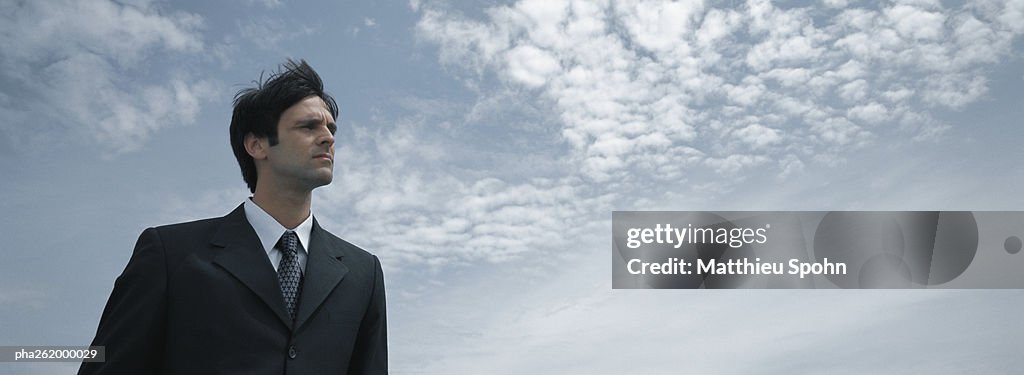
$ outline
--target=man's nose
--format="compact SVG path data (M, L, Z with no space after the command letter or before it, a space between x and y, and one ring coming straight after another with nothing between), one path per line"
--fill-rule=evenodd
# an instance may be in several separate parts
M318 144L322 144L333 145L335 140L333 135L328 128L324 128L323 133L320 137L318 141Z

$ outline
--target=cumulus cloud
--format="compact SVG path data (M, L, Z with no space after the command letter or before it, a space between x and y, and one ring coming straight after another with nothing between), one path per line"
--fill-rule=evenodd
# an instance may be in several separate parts
M409 2L420 15L416 30L421 41L438 46L438 60L467 78L480 100L461 110L439 100L405 102L415 114L375 119L386 127L353 124L355 134L338 148L337 182L319 193L318 215L344 236L389 258L390 267L425 264L437 267L481 262L498 263L531 258L538 251L574 247L573 240L599 233L611 209L647 204L663 197L657 186L671 186L676 194L728 191L754 169L779 178L792 178L816 164L833 166L858 149L884 142L918 142L938 139L950 126L929 114L935 110L959 110L977 101L987 93L986 68L1011 54L1010 44L1020 33L998 17L1010 4L997 2L947 9L939 2L899 2L868 9L858 2L829 1L827 9L779 8L769 2L752 0L728 9L712 3L565 1L525 1L485 9L479 19L433 4ZM476 127L489 127L490 138L460 140L487 148L514 142L545 142L563 154L551 154L565 170L543 176L523 172L514 176L488 162L476 162L456 140ZM523 141L513 108L523 108L523 99L538 103L529 110L550 112L527 126L538 129ZM515 157L529 158L530 149L524 145ZM432 111L461 112L435 115Z
M106 1L7 2L3 7L0 35L6 50L0 59L2 90L10 99L0 104L8 119L0 124L0 131L15 144L32 146L69 134L74 138L91 139L108 151L118 153L137 149L159 129L193 122L203 102L217 90L215 83L205 80L194 80L182 74L169 74L166 79L147 82L129 82L124 74L148 65L159 54L194 54L205 49L201 35L202 19L195 14L162 12L146 1L123 4Z
M638 172L658 170L661 166L640 163L678 163L665 152L684 146L706 162L694 163L725 172L761 164L739 162L730 154L755 146L748 160L795 158L803 164L826 152L840 156L874 141L935 139L950 127L928 115L938 109L960 110L983 97L989 89L985 69L1012 54L1012 43L1023 31L1016 22L1024 14L1019 1L988 1L949 8L938 1L900 1L876 5L826 0L824 10L801 7L780 8L765 0L752 0L734 7L702 2L524 1L488 8L483 19L472 19L428 5L415 8L423 11L417 30L421 39L439 46L440 62L480 75L489 73L536 92L557 106L564 140L575 149L571 156L587 180L601 182L638 178ZM917 126L900 126L900 118L918 118Z
M887 108L883 105L875 102L865 104L856 106L849 109L847 117L870 124L880 124L887 120L889 116Z
M780 142L782 138L779 131L774 129L763 126L759 124L753 124L736 131L735 134L741 140L755 147L761 147Z
M337 150L336 182L318 193L318 215L350 240L387 257L390 267L400 268L411 265L438 267L479 263L496 263L522 259L536 254L537 250L571 246L575 238L585 237L597 220L591 214L609 206L609 198L602 196L588 196L578 182L562 179L534 178L521 181L512 181L496 177L468 177L455 174L447 164L454 156L428 135L417 124L405 122L387 133L358 131Z
M538 87L546 83L547 77L561 69L559 62L551 54L532 46L522 46L513 49L508 52L508 70L513 79L526 85L532 87Z

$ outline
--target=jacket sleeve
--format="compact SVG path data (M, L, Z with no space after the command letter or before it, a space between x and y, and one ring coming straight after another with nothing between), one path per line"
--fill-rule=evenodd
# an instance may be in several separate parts
M99 323L93 346L105 346L105 362L82 363L78 375L127 374L158 374L162 372L165 340L167 270L165 250L158 229L148 227L139 237L132 256L123 272L117 279Z
M383 273L378 257L374 256L374 288L369 305L361 323L356 340L354 351L348 374L369 375L388 374L387 355L387 330L385 293Z

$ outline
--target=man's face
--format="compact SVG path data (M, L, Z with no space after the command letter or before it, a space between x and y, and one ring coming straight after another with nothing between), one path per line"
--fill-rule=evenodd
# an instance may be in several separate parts
M331 183L333 178L335 121L323 100L315 95L306 98L285 110L280 117L277 127L279 143L268 148L267 157L268 172L277 183L308 190ZM258 178L270 177L262 175Z

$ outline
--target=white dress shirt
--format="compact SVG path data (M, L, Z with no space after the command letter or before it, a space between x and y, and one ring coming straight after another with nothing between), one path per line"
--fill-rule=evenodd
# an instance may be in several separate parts
M253 201L250 197L244 201L244 210L246 217L258 236L266 252L270 262L276 271L283 255L282 251L274 247L286 231L294 231L299 239L298 260L301 270L305 270L313 217L311 213L301 224L294 228L286 228Z

